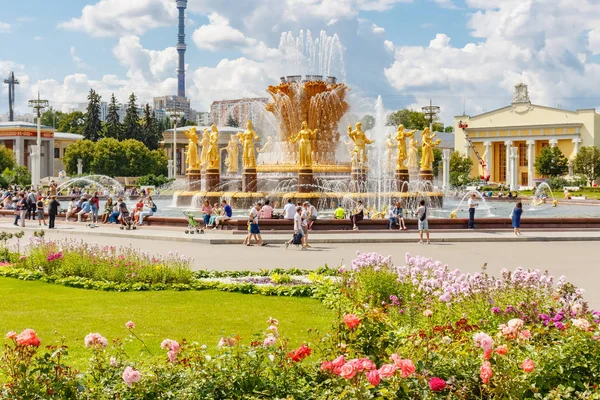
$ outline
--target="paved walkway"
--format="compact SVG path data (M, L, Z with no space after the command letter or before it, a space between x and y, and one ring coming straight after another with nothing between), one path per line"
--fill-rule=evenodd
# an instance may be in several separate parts
M316 233L309 237L314 246L310 250L302 251L292 246L288 249L282 244L291 235L265 233L264 237L270 244L265 247L250 247L242 246L243 235L227 232L207 233L203 235L187 235L179 229L151 227L143 227L135 231L121 231L115 226L103 226L94 229L81 225L61 223L58 230L46 231L49 239L71 238L80 239L100 244L133 246L157 254L175 251L194 258L193 268L223 270L289 268L294 267L312 269L325 265L336 266L350 263L357 251L373 251L392 256L396 263L401 263L406 253L430 257L467 272L477 272L485 262L490 274L498 275L502 268L515 269L518 265L526 268L547 270L556 277L564 275L576 285L588 289L586 297L594 309L600 309L600 293L593 282L600 280L600 263L597 256L597 251L600 231L571 231L525 232L523 237L517 238L510 232L452 231L443 232L433 231L431 246L417 244L418 235L416 231L385 233L348 232L342 233ZM5 219L0 219L0 230L15 232L19 230ZM37 224L29 223L25 230L28 236L38 229Z

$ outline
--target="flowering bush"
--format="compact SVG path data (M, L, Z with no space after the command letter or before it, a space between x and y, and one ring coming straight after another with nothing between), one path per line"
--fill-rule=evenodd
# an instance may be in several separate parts
M561 278L557 280L540 271L503 271L498 279L485 273L464 274L426 258L406 256L404 266L394 266L389 258L374 255L362 256L348 268L342 268L339 280L325 283L327 290L321 293L324 303L338 311L331 333L312 332L306 343L292 349L280 332L278 319L269 318L265 330L248 341L238 336L221 338L217 345L209 347L181 340L165 339L160 346L166 354L159 363L154 358L135 364L117 339L112 346L99 332L87 335L84 341L91 354L89 369L78 374L63 362L65 347L43 349L34 330L7 333L7 344L0 360L4 383L0 398L174 398L207 399L226 398L383 399L600 399L600 312L589 310L582 296L583 292ZM136 324L130 321L124 324L128 334L141 341L135 332ZM374 296L387 296L383 301L368 301L370 289ZM376 285L378 276L385 280L385 285ZM145 347L151 355L156 350Z

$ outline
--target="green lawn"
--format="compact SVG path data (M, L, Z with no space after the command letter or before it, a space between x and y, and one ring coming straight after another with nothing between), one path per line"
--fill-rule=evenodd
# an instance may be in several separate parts
M153 352L164 356L159 348L161 341L166 338L179 340L183 338L213 347L217 344L220 337L239 335L248 342L253 334L262 332L267 326L266 321L271 316L280 321L280 333L291 340L291 344L295 346L308 339L306 333L308 328L328 330L333 314L316 300L305 298L270 297L211 291L199 291L179 292L172 291L152 292L105 292L71 288L39 282L22 281L10 278L0 278L0 336L11 330L18 332L26 328L35 329L45 345L59 342L61 337L65 338L70 350L69 356L79 368L85 367L89 354L83 343L84 335L97 331L109 339L129 337L125 325L126 321L133 320L136 325L135 331L148 345ZM125 349L132 358L145 357L140 355L141 346L135 341L126 341Z

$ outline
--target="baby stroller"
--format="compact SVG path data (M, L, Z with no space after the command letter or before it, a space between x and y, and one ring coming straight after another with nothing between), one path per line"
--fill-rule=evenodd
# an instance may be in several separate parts
M195 233L204 234L204 230L200 228L198 223L196 222L195 217L192 212L185 212L183 213L188 219L188 226L186 230L185 231L186 234L193 234Z
M120 222L121 220L121 224L120 228L121 230L125 229L129 230L131 229L136 230L136 227L132 220L132 218L129 212L127 211L122 211L119 217Z

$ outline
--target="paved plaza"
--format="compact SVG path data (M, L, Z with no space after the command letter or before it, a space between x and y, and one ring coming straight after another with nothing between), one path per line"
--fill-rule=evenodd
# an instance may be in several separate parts
M165 254L172 250L194 258L193 269L229 270L287 268L295 267L309 269L317 268L325 264L335 266L350 263L357 251L366 252L372 251L391 256L398 263L402 262L405 254L422 255L447 263L450 268L458 268L466 272L477 272L486 262L488 272L496 275L504 268L513 269L519 266L526 268L547 270L556 277L564 275L576 285L587 289L586 296L592 307L600 308L600 294L592 283L600 279L600 263L595 253L600 241L600 231L549 231L525 232L525 236L517 238L509 231L486 232L474 231L432 232L433 244L417 244L417 232L367 233L313 233L310 238L314 246L309 250L302 251L292 246L287 250L283 243L291 235L283 233L264 233L264 239L270 244L265 247L248 247L241 245L243 235L230 232L209 232L203 235L187 235L179 229L152 227L144 227L135 231L123 231L114 226L103 226L93 229L81 224L63 224L58 230L46 232L49 239L74 238L104 245L117 245L132 246L156 254ZM19 231L6 218L0 221L0 229L8 231ZM25 230L28 237L38 229L37 225L30 222Z

